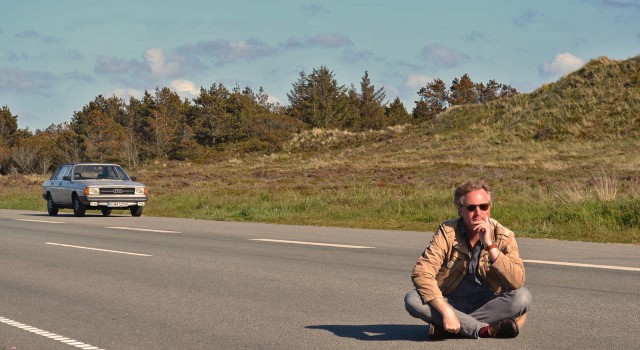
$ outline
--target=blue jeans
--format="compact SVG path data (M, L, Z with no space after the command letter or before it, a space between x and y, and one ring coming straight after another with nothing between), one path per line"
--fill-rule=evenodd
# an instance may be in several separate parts
M469 305L469 303L461 300L449 300L449 298L445 298L451 305L460 322L460 334L472 338L478 338L480 329L488 324L509 318L515 318L526 313L531 305L532 297L530 292L525 286L519 289L506 291L498 295L492 294L486 296L485 300L474 302L475 305ZM419 318L429 323L433 323L443 326L443 321L442 315L428 303L423 303L422 299L415 289L405 295L405 309L414 317Z

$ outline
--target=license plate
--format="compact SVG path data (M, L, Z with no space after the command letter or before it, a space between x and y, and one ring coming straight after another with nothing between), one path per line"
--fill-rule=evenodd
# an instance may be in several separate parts
M107 207L124 207L128 206L128 203L124 202L107 202Z

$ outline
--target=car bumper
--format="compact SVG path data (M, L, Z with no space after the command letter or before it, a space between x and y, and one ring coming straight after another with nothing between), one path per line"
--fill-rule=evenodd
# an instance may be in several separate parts
M104 207L117 209L118 208L126 208L138 206L145 206L147 200L147 196L118 196L120 197L112 196L80 196L79 199L82 204L88 207Z

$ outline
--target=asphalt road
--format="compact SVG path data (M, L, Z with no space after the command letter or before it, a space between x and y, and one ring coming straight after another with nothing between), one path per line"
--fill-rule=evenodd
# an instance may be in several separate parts
M512 340L448 340L441 342L425 342L426 325L404 312L403 296L411 287L410 270L430 237L429 233L328 228L120 216L102 217L95 214L79 219L65 212L54 218L39 212L0 210L0 348L23 350L64 349L469 349L638 349L640 342L640 245L600 244L518 239L527 270L527 285L534 297L533 307L519 337ZM331 245L307 245L300 242L322 243Z

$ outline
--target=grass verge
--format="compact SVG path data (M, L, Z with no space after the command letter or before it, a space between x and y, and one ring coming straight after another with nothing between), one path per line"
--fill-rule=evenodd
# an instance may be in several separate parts
M481 167L473 164L439 163L440 172L428 173L434 164L418 165L413 162L379 162L376 166L366 167L321 156L303 161L295 154L238 160L233 158L218 164L198 165L183 163L160 163L148 165L131 171L151 188L151 196L144 215L231 221L239 221L399 230L433 231L442 220L457 216L451 200L453 188L471 172L495 185L495 201L492 213L494 217L523 237L560 239L565 240L638 244L640 240L640 184L623 174L616 177L597 170L589 175L557 177L558 165L546 164L549 169L537 170L528 163L529 171L525 172L511 164L495 164ZM40 185L45 176L0 176L0 208L46 211L46 205L40 194ZM571 172L570 167L560 167L562 173Z

